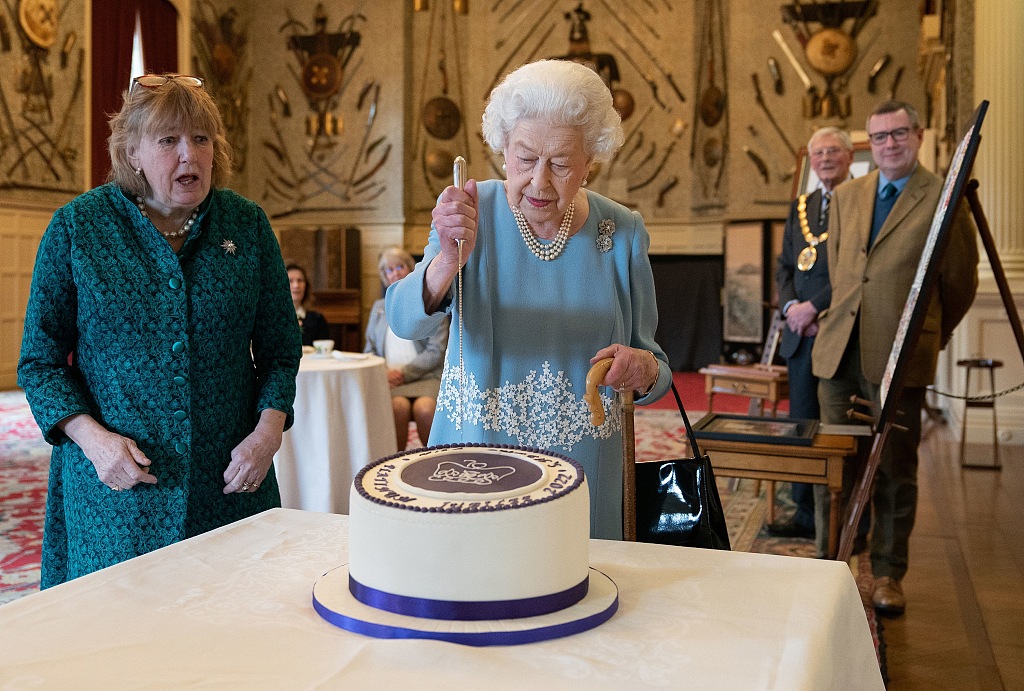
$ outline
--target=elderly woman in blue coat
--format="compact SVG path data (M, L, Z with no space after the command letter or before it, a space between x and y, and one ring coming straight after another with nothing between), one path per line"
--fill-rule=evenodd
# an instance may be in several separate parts
M593 362L608 357L614 358L603 384L622 390L632 390L640 405L657 400L670 386L671 376L665 355L654 340L657 312L653 277L648 255L649 237L640 215L584 187L592 163L609 160L623 141L620 119L613 108L611 93L598 75L587 67L567 61L542 61L517 68L492 92L483 117L483 134L491 149L505 158L506 180L468 181L463 190L450 186L442 192L432 214L433 224L423 259L409 277L391 286L386 295L388 320L397 335L411 339L425 337L451 314L450 338L430 444L488 442L555 450L575 458L584 466L591 494L591 536L601 538L622 538L622 466L621 419L615 397L602 393L607 418L601 426L592 425L584 397L586 376Z
M386 319L384 299L378 299L372 307L367 326L364 352L372 353L385 358L396 430L397 448L402 451L408 446L409 422L415 421L418 437L423 444L427 444L434 415L448 338L447 320L443 321L434 332L425 338L410 340L399 337L389 327ZM378 261L378 269L383 285L387 287L408 275L414 268L415 262L410 254L397 246L383 250Z
M221 117L200 78L177 75L148 75L135 79L110 125L111 181L82 195L57 210L39 245L26 318L18 374L38 425L52 448L40 578L46 588L281 504L271 462L291 417L301 345L285 269L269 220L257 205L223 188L230 175L230 151Z

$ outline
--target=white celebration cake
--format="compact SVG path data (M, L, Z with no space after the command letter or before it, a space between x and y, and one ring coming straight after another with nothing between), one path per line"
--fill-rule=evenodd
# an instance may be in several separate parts
M522 643L567 635L591 628L611 617L617 606L617 591L609 578L589 567L589 492L582 467L571 458L545 451L497 445L471 444L433 447L398 454L374 462L357 473L349 498L349 563L345 572L347 593L338 593L341 575L328 572L334 592L318 583L314 590L314 605L323 617L344 628L379 637L425 637L479 645ZM514 619L513 633L503 635L496 623ZM450 622L438 634L438 621ZM344 605L331 606L335 600L345 600Z

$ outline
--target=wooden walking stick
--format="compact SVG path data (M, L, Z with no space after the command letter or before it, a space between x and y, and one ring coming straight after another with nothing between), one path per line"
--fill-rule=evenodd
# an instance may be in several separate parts
M627 541L636 541L636 499L635 476L634 404L632 391L618 391L622 404L623 485L623 539ZM613 362L613 358L605 358L595 363L587 373L584 398L591 412L591 424L597 427L605 423L605 413L598 390Z

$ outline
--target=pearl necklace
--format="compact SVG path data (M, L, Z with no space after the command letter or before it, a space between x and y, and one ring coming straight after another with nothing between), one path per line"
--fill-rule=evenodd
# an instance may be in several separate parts
M573 217L575 201L572 201L564 215L557 234L553 241L548 244L542 244L533 232L519 208L515 206L510 207L524 241L533 254L543 261L550 261L556 259L562 252L566 244Z
M170 232L165 232L157 228L158 232L167 239L176 239L187 235L191 230L198 216L198 206L184 223L179 230ZM148 215L143 197L137 195L136 199L137 205L142 215L148 219Z

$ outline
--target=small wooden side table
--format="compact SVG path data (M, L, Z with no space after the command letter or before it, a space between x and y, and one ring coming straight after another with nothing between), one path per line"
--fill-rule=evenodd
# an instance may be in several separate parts
M772 417L776 415L777 407L780 400L788 399L788 375L785 366L756 364L743 366L739 365L710 365L699 370L705 377L705 390L708 395L708 412L714 411L713 400L716 393L740 395L759 400L758 409L749 414L764 415L765 402L769 403Z
M800 482L827 486L831 499L828 550L831 559L837 554L839 530L841 522L843 464L846 458L854 456L857 449L857 441L853 435L818 433L810 446L704 439L698 441L701 448L710 455L715 476L751 478L772 481ZM769 496L769 523L774 519L774 496Z

